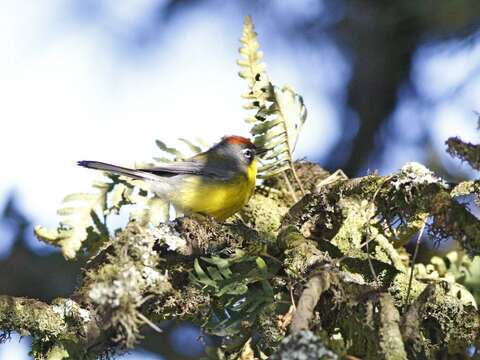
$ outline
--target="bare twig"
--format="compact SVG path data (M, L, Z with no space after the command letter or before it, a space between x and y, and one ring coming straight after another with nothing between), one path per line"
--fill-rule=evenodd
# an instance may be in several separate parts
M374 268L372 263L371 258L370 252L368 244L366 245L367 257L367 258L370 270L374 278L376 283L378 283L378 280L377 275Z
M408 303L413 279L414 267L419 248L419 247L424 230L427 222L428 216L426 216L422 226L419 232L416 243L413 256L410 271L411 269L410 274L408 286L407 293L405 301L405 307Z
M151 328L155 331L159 333L161 333L164 331L160 328L149 319L141 313L139 311L138 316L139 318Z
M298 197L296 195L295 190L294 190L292 185L286 174L285 170L283 173L282 171L282 175L287 186L289 192L294 202L296 202L298 201Z
M302 193L302 195L305 195L306 193L303 186L301 181L298 176L297 172L296 172L294 163L292 161L290 164L290 168L294 177L295 180L299 188Z

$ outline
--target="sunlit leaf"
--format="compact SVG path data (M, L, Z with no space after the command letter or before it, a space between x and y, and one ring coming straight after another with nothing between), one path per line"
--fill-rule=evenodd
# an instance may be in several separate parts
M179 138L179 142L180 141L186 144L188 148L192 151L193 154L197 154L201 152L202 152L202 150L200 146L198 146L187 140L182 138Z
M175 156L176 159L184 159L185 157L182 152L172 147L168 147L165 143L159 140L156 140L156 144L159 148L162 151L172 155Z
M240 58L237 62L241 69L239 75L248 81L249 91L241 96L249 101L243 108L255 111L255 115L247 117L246 121L252 125L251 132L254 142L257 147L270 150L263 157L265 164L259 170L260 177L266 177L275 175L284 171L290 169L299 189L304 193L303 187L295 171L293 154L298 140L298 136L307 117L307 111L302 98L291 87L287 86L280 88L272 84L267 76L265 64L260 62L264 55L259 50L260 46L250 17L247 16L243 28L241 40Z

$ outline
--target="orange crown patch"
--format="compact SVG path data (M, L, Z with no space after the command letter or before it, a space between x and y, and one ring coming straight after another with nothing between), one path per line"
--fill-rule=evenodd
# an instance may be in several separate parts
M255 145L248 139L244 137L235 135L231 135L233 136L227 136L223 137L222 141L226 142L230 144L246 145L250 147L255 147Z

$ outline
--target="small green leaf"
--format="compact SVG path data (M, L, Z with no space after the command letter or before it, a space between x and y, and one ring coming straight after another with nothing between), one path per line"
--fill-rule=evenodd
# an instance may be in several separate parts
M234 284L233 282L221 288L216 294L216 296L220 297L224 295L224 294L233 295L241 295L245 294L248 290L248 286L242 283L235 282Z
M122 204L125 199L124 194L126 189L127 189L125 185L121 183L116 185L112 192L111 197L111 209L118 213Z
M182 153L178 150L174 148L170 147L169 147L163 142L159 140L156 140L156 144L159 148L162 151L175 156L178 159L184 159L184 157Z
M257 257L255 261L256 261L257 266L262 272L266 272L267 270L267 265L264 260L260 257Z
M210 279L210 278L204 271L200 265L198 259L194 259L194 268L195 274L194 278L199 282L204 285L211 286L217 289L216 282Z
M219 270L215 267L211 266L207 266L207 271L209 275L213 281L218 282L224 280L224 279Z
M198 146L193 144L193 143L183 138L179 138L179 142L180 141L186 144L191 151L195 154L201 153L202 151L201 147Z

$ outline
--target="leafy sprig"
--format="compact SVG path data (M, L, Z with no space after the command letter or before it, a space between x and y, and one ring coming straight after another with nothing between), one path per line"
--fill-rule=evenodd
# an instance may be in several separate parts
M262 257L248 254L237 248L234 254L227 258L218 256L206 257L201 258L203 266L199 260L195 258L194 267L194 272L190 273L190 279L215 299L214 308L203 327L209 333L221 336L238 334L241 330L243 323L248 322L253 323L262 307L274 300L274 292L269 280L279 271L279 265L273 263L268 265Z
M107 194L115 187L114 183L97 182L92 186L98 190L96 193L76 193L68 195L63 199L62 205L57 212L59 218L60 224L57 230L49 230L41 226L36 226L34 230L35 235L41 240L47 243L60 246L65 257L70 259L75 257L76 253L80 250L82 243L90 237L94 237L99 242L98 240L108 238L108 230L104 221L101 220L107 211Z
M268 77L265 64L261 61L263 57L254 27L251 18L247 16L244 25L241 39L240 58L237 62L241 68L239 76L248 81L249 91L242 96L249 101L244 107L249 110L255 110L255 114L245 120L252 124L251 133L254 138L254 143L261 148L270 149L263 158L265 163L259 170L260 176L266 177L275 175L290 170L300 191L305 194L303 186L295 170L293 154L297 143L299 133L307 117L307 111L302 98L291 87L287 86L280 88L272 84ZM292 190L292 196L296 198L295 194Z

